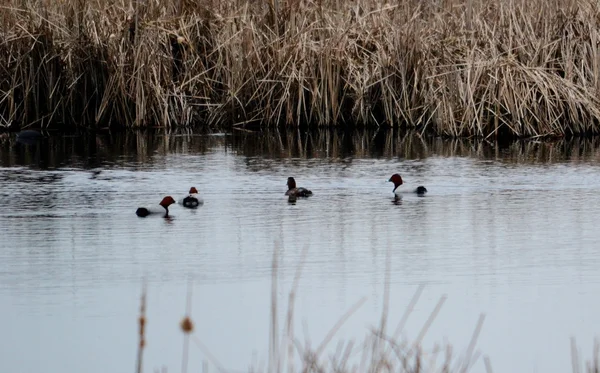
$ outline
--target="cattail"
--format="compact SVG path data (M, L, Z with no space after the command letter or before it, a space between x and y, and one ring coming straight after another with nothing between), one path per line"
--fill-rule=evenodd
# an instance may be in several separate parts
M143 348L145 345L145 327L146 319L143 315L139 317L139 328L140 344L140 348Z
M183 332L187 334L191 333L193 330L193 323L189 317L187 316L181 321L180 326Z
M145 345L145 341L146 311L146 290L144 284L144 287L141 298L140 305L140 315L138 319L139 329L139 343L137 360L137 364L136 373L142 373L142 356Z

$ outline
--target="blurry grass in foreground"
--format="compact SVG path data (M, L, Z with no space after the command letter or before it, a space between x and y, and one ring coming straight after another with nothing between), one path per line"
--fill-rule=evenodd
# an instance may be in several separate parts
M303 344L295 338L293 321L295 301L301 274L307 252L306 247L296 272L288 299L287 311L284 322L285 327L280 336L277 295L278 287L277 277L279 262L277 246L273 253L269 345L269 355L267 367L253 367L249 372L286 373L350 373L375 372L422 373L442 372L440 373L468 372L482 355L475 347L484 322L484 314L480 315L468 346L461 356L454 355L452 347L448 345L444 347L437 345L429 350L422 348L421 343L444 303L446 299L445 295L440 298L418 335L412 342L402 341L399 337L422 293L424 286L419 286L408 305L398 324L392 330L388 324L389 298L390 254L388 249L386 263L383 310L379 324L371 327L369 332L361 342L348 341L339 343L334 354L325 355L325 351L332 341L336 333L343 325L366 300L365 296L354 304L332 327L324 339L315 347L308 343ZM222 373L229 371L210 352L197 336L192 334L194 327L191 317L191 281L188 287L188 293L186 314L179 325L184 335L182 366L182 373L187 373L187 363L190 338L212 364ZM600 343L594 342L593 359L581 366L578 349L574 337L571 341L572 373L600 373ZM142 291L139 322L139 340L136 373L141 373L145 340L146 308L146 287ZM487 373L493 373L491 361L488 356L483 356L483 364Z

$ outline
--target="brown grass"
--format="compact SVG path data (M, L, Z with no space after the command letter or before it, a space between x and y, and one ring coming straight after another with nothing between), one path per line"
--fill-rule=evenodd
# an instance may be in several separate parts
M352 0L177 0L5 0L0 7L0 126L66 127L70 126L101 127L184 126L223 127L294 125L323 126L373 125L409 127L451 136L558 136L599 133L600 101L597 96L600 72L599 33L600 7L595 0L501 0L492 2L481 0Z
M475 329L466 350L458 355L450 345L437 345L430 349L423 348L422 341L441 309L446 299L445 294L441 297L415 339L411 342L400 338L408 320L421 296L424 286L419 286L395 328L391 329L389 323L389 308L391 261L391 252L387 249L382 314L378 326L372 326L362 341L340 341L335 349L330 346L336 334L343 325L364 303L366 298L362 298L343 314L321 342L314 346L308 341L303 345L295 335L294 314L296 297L300 289L299 285L308 249L304 248L289 293L284 323L280 327L278 298L279 288L278 284L280 256L278 244L273 253L271 284L271 298L268 363L264 366L250 368L248 372L289 373L324 373L328 372L343 373L365 372L380 373L396 372L403 373L456 372L465 373L471 370L473 366L481 357L481 353L475 349L485 318L482 314L475 325ZM187 371L188 346L189 337L201 353L215 366L219 372L226 372L227 368L218 361L202 341L202 336L193 334L191 314L191 281L188 287L186 315L180 326L184 334L182 372ZM578 349L574 337L571 342L572 373L600 373L600 344L597 340L594 344L592 359L581 363ZM483 356L482 363L486 373L492 373L492 363L488 356ZM145 319L145 297L146 291L144 287L141 300L140 320ZM136 373L141 371L143 344L140 344ZM189 323L190 328L183 327L184 323ZM143 341L143 330L139 339ZM206 365L203 370L209 371Z
M267 365L249 368L249 372L288 373L300 372L305 373L317 373L334 372L338 373L365 372L397 372L404 373L441 372L449 373L454 372L466 373L479 358L479 352L475 351L476 342L483 323L483 315L478 321L470 343L465 353L460 357L452 351L451 347L436 346L429 350L423 348L421 343L445 301L446 297L442 296L415 340L410 342L400 338L404 327L423 291L423 286L419 287L394 330L390 330L388 323L389 278L390 266L386 268L383 311L379 325L370 329L362 342L342 341L334 348L330 346L340 328L366 301L365 297L361 298L348 310L343 314L321 342L314 346L308 341L303 344L295 335L294 315L295 301L304 264L308 251L306 246L302 253L289 294L284 322L280 326L278 297L280 252L276 247L273 255L269 342L269 355ZM202 341L201 337L182 327L186 342L189 337L202 355L215 366L219 372L227 372L227 368L218 361ZM187 371L187 342L183 349L182 372ZM189 292L185 319L192 323L190 311L190 294ZM145 297L142 297L141 318L145 311ZM491 372L489 359L484 356L487 371ZM140 360L137 367L142 366Z
M147 293L145 285L142 291L140 302L140 315L138 319L139 333L139 340L137 352L136 367L135 372L140 373L144 370L142 369L143 357L143 353L146 341L145 337L146 319L146 299Z

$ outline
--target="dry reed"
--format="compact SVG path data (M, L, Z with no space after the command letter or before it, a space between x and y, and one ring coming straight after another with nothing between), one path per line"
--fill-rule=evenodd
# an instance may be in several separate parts
M600 102L596 95L600 84L599 30L600 10L597 0L502 0L494 2L471 0L388 1L382 0L229 0L183 0L176 2L160 0L6 0L0 8L0 126L82 127L205 126L345 125L403 126L450 136L558 136L599 133Z
M146 319L146 294L147 296L146 286L144 285L140 301L140 315L138 319L139 333L139 340L137 353L136 366L135 373L142 373L143 352L145 345L146 341L145 337Z
M269 357L267 366L250 368L249 372L288 373L300 372L305 373L315 373L334 372L338 373L367 372L378 373L399 372L404 373L441 372L447 373L454 372L466 373L471 370L474 363L482 356L475 349L485 316L481 314L464 355L456 355L448 344L445 348L436 346L429 351L423 349L421 342L434 321L445 301L446 297L442 296L413 342L400 340L400 336L424 289L423 285L419 286L393 332L388 334L391 261L391 251L387 249L382 313L378 328L372 327L362 342L357 344L353 341L340 342L335 350L328 355L324 356L335 335L343 325L366 300L362 298L343 315L316 347L312 347L308 340L303 346L295 335L294 314L296 296L299 291L299 283L309 249L304 246L288 297L287 311L283 327L279 327L278 284L280 258L279 245L273 250L269 342ZM197 335L192 335L193 325L191 319L191 281L188 287L186 315L180 325L185 337L183 349L182 372L187 371L188 345L188 337L192 340L206 359L212 363L220 373L228 371L215 357ZM574 337L571 342L572 373L600 373L600 343L595 340L592 359L585 362L585 371L581 368L579 352ZM146 323L140 322L140 341L136 372L141 372L144 335L143 326ZM140 311L140 321L145 320L146 298L145 286L142 292ZM491 362L488 356L483 356L483 362L486 373L493 373ZM204 371L208 371L208 367L205 362Z
M288 296L287 309L283 325L279 324L279 306L278 302L280 253L277 244L273 254L272 268L271 299L268 364L252 368L250 372L288 373L301 372L306 373L343 372L404 372L408 373L433 372L468 372L479 355L473 351L484 319L480 318L465 355L461 357L454 355L450 347L444 348L437 346L430 351L423 349L421 343L445 301L445 296L442 297L423 326L417 338L411 342L400 340L401 333L423 290L423 286L419 287L392 335L388 333L388 323L391 265L386 266L383 309L379 326L368 330L365 338L360 344L353 341L340 342L335 349L329 348L337 333L348 319L364 304L366 298L359 299L332 327L321 342L314 348L308 340L303 345L295 335L294 314L295 302L299 289L299 285L308 251L306 246L303 251ZM228 371L214 356L199 336L190 334L183 326L185 336L192 340L202 355L215 366L220 373ZM187 369L187 342L184 346L183 371ZM185 320L190 320L190 295L188 291L188 300ZM386 258L391 261L389 250Z

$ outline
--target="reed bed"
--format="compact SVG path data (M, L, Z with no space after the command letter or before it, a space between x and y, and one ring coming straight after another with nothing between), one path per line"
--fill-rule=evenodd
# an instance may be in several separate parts
M0 7L0 126L7 128L126 127L201 127L208 128L296 126L391 126L455 137L533 137L599 134L600 100L597 95L600 72L600 4L595 0L502 0L491 2L480 0L350 0L177 0L5 0Z

